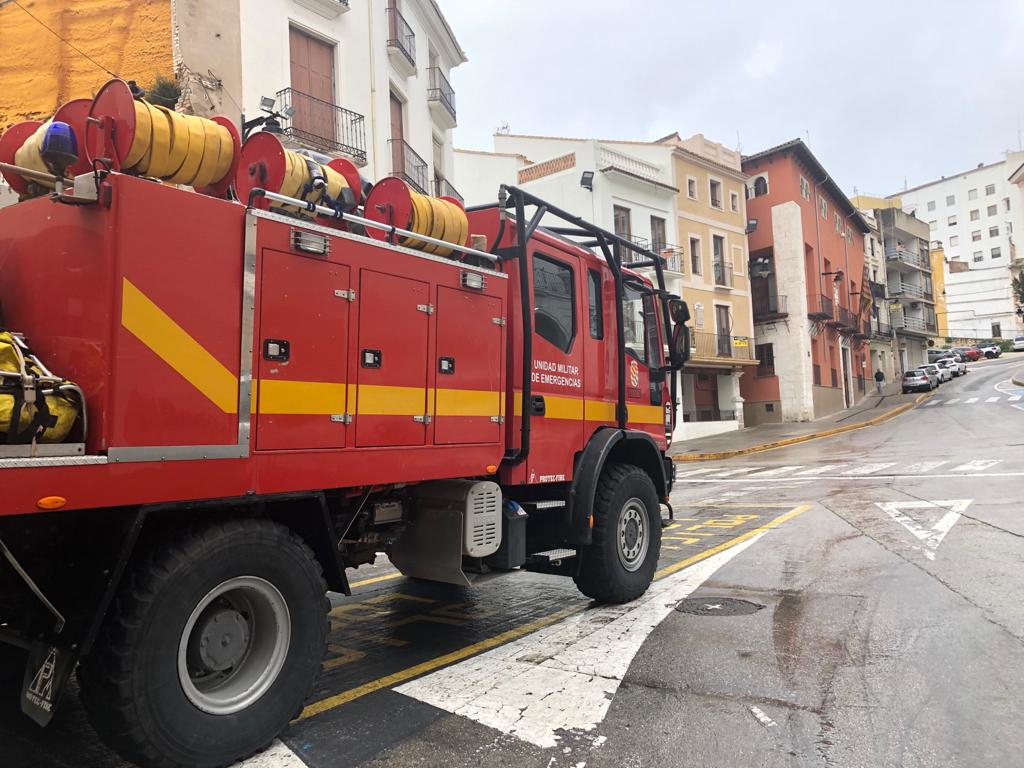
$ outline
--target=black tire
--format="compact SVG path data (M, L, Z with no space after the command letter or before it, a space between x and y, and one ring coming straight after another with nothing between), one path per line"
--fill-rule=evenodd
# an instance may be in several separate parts
M286 527L262 520L228 520L184 532L152 549L127 573L94 648L78 667L82 699L93 727L109 746L126 758L147 768L212 768L233 763L267 747L301 709L316 680L325 651L329 604L320 568L308 546ZM187 645L188 654L214 655L228 637L244 636L242 655L222 675L242 674L241 670L278 669L263 682L264 692L241 709L225 714L212 714L193 702L179 673L179 649L187 624L195 622L194 636L204 635L198 628L205 625L210 646ZM188 655L186 680L196 696L203 678L193 676L195 655ZM199 607L217 590L241 580L246 584L215 599L199 614ZM227 604L228 634L214 635L209 628L225 614ZM259 602L267 593L276 613ZM267 642L270 646L272 661L262 662ZM252 632L256 626L271 627L271 632ZM220 689L212 688L215 697L230 686L225 682ZM287 608L287 621L276 621L285 615L280 606ZM254 598L246 604L245 589ZM282 641L283 628L291 633Z
M603 470L595 495L593 536L592 544L580 552L580 565L574 579L581 592L591 598L602 602L625 603L637 598L646 591L652 580L660 554L661 528L661 515L658 494L649 475L637 466L625 464L609 464ZM619 522L630 504L640 501L646 516L647 549L635 570L628 570L620 557Z

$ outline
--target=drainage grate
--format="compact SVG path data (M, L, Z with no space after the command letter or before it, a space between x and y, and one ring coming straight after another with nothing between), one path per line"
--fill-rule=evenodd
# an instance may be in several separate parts
M735 598L721 597L703 597L701 598L685 598L678 603L675 609L679 612L701 616L727 616L750 615L760 610L766 606L749 601Z

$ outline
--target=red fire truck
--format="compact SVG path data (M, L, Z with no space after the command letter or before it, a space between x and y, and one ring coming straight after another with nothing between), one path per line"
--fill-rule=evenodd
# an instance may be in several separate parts
M0 327L37 371L3 381L26 402L45 398L47 374L73 383L85 400L66 441L0 444L0 695L20 693L23 712L46 725L75 667L89 718L104 740L127 759L146 766L226 766L266 746L300 710L314 683L326 645L328 590L349 594L346 572L385 553L404 574L465 585L502 571L531 568L568 575L595 600L621 602L640 596L653 578L674 471L666 452L674 420L675 374L689 352L686 305L666 291L660 257L516 188L504 187L496 204L467 210L468 237L443 256L400 244L412 236L384 205L341 211L253 186L239 203L95 165L67 191L58 190L0 210Z

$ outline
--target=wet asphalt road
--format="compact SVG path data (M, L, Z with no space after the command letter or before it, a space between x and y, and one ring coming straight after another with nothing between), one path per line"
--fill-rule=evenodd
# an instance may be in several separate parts
M1016 766L1024 764L1024 534L1024 392L1009 381L1012 370L1024 373L1024 354L979 364L909 413L876 427L727 461L681 465L685 477L672 496L678 520L666 530L659 579L642 601L622 608L595 607L576 593L571 581L537 574L511 574L467 590L404 580L385 563L355 573L356 595L335 600L330 650L323 679L306 710L271 751L250 762L255 766L447 766L619 767L624 766L833 766L896 767ZM8 709L0 712L1 766L121 766L91 734L73 690L52 727L42 733ZM673 609L689 595L698 614ZM747 613L727 616L734 598Z

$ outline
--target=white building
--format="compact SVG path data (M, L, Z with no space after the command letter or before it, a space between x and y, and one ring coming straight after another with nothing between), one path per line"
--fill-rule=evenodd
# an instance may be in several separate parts
M454 195L451 133L456 124L456 97L450 85L450 72L467 59L435 0L244 0L240 3L241 107L247 120L261 115L261 98L274 98L278 110L295 110L282 124L291 141L328 154L339 154L352 158L371 182L390 174L399 175L423 192Z
M949 335L954 338L981 339L1000 336L1010 337L1024 332L1024 325L1015 313L1010 284L1017 240L1024 231L1024 198L1019 187L1009 181L1010 174L1024 162L1024 152L1007 152L1004 161L976 167L963 173L909 189L891 197L900 197L903 208L929 224L931 241L944 247L947 261L945 283Z

